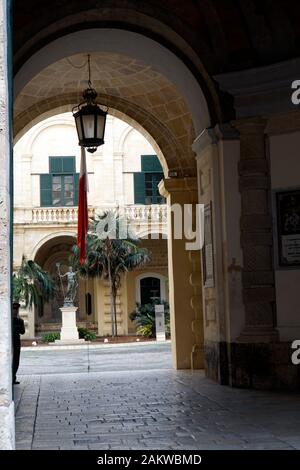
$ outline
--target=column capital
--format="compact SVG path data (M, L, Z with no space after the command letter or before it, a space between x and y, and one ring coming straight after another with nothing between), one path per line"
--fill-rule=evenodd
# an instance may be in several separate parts
M219 141L230 140L239 140L239 132L229 123L221 123L212 128L208 128L203 130L199 136L195 139L192 147L194 152L198 155L204 151L208 146L212 145L216 145Z
M166 178L161 181L158 186L160 194L164 197L167 198L170 194L174 193L191 192L197 192L198 189L197 184L197 177L184 177L182 178Z
M231 123L240 133L241 134L246 134L250 135L257 134L264 134L268 121L268 119L261 117L256 117L252 118L248 118L236 120L231 122Z
M193 150L197 155L204 151L208 146L213 145L217 143L218 139L215 132L213 128L206 128L208 129L204 129L194 141L192 147Z

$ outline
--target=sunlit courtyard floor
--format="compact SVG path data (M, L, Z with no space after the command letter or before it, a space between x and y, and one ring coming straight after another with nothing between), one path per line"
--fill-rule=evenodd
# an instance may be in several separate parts
M146 343L70 349L23 349L18 377L21 383L15 386L16 420L16 435L17 449L173 449L181 450L226 449L300 449L300 395L283 393L242 390L221 386L205 378L203 372L176 371L171 368L170 343Z

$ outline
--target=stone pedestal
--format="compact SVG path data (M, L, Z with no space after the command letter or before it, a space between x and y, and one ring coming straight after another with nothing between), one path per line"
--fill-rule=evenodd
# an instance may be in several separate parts
M78 308L74 306L64 307L60 308L62 315L62 326L61 331L60 340L56 340L53 344L57 345L57 344L61 345L72 344L80 344L86 341L83 339L79 339L79 335L78 330L76 324L76 312Z

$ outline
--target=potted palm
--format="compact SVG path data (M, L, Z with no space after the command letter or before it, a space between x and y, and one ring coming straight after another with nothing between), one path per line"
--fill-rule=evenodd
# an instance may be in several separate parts
M13 308L14 311L19 310L21 303L25 308L29 307L31 309L33 305L36 306L40 306L42 301L48 301L55 296L55 286L54 282L48 273L41 268L37 263L31 260L28 260L23 256L21 265L18 271L13 274L12 286Z

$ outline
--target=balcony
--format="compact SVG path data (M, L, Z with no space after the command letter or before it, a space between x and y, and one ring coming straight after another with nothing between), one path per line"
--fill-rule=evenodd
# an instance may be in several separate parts
M14 224L23 225L23 224L38 225L52 225L61 224L76 225L78 216L78 207L40 207L38 208L14 208ZM167 220L167 205L129 205L124 207L120 208L120 213L124 214L124 217L138 224L146 224L150 222L157 224L165 224ZM107 207L91 207L89 210L89 217L93 218L95 214L99 214L108 209Z

